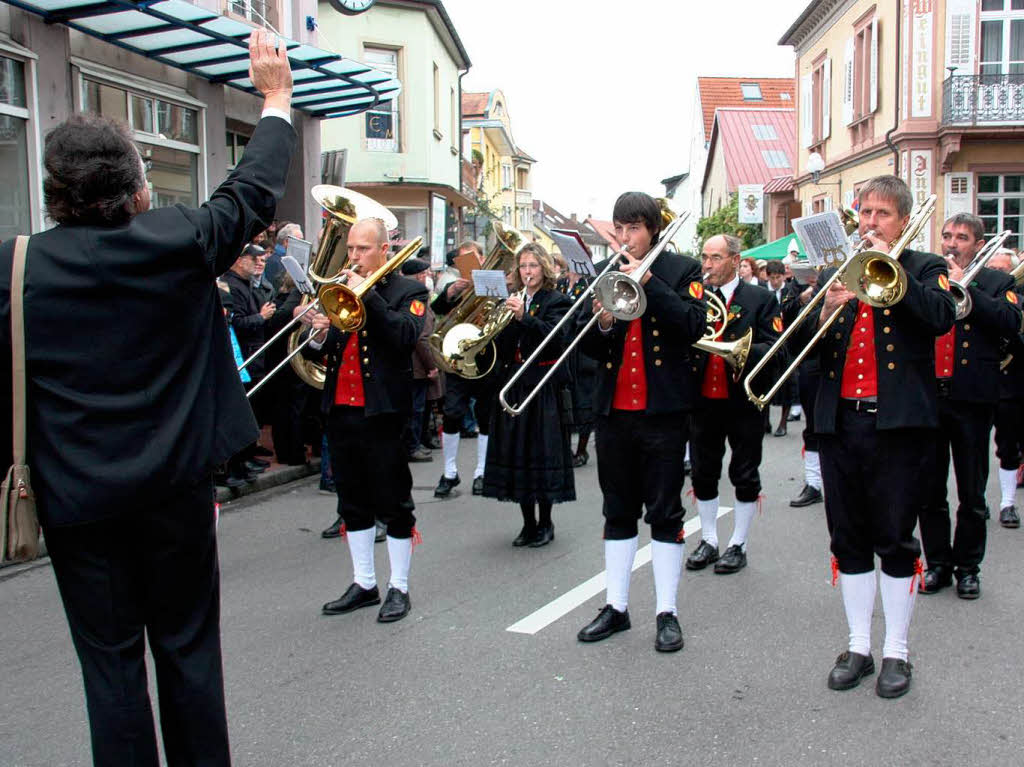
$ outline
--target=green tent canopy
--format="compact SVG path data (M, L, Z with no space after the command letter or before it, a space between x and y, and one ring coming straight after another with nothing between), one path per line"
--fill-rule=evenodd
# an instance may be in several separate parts
M806 254L798 237L794 234L790 234L771 242L767 243L742 252L740 257L769 260L780 260L788 254L791 241L795 241L798 248L800 258L806 259Z

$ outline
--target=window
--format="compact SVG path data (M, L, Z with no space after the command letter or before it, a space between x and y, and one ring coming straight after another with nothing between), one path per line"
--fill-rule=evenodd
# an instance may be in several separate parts
M0 176L5 180L0 186L0 241L5 241L18 235L32 233L28 130L29 115L25 85L25 65L20 61L0 56Z
M756 83L741 83L740 87L742 94L744 100L762 100L763 98L760 85Z
M992 235L1009 228L1013 233L1005 243L1006 247L1017 249L1022 248L1022 234L1024 227L1024 174L1012 175L977 175L977 214L984 222L986 235Z
M276 3L271 0L229 0L227 7L230 15L240 17L261 27L278 28L278 15Z
M232 170L240 160L250 138L250 136L232 131L226 131L226 150L227 166L229 170Z
M780 100L785 101L787 101L791 100L791 94L787 92L784 92L779 94Z
M83 79L82 96L82 109L127 121L133 132L140 151L153 165L147 176L152 186L152 207L165 207L177 204L197 207L199 199L198 161L200 152L198 129L198 111L148 94L130 91L116 86L89 79Z
M519 216L518 227L521 231L526 232L532 228L532 212L530 207L519 207Z
M877 51L875 36L877 28L873 20L857 31L854 37L853 85L852 102L854 120L859 119L874 111L875 100L873 96L872 85L876 81Z
M513 226L512 217L512 208L505 204L502 208L502 222L507 226Z
M452 149L457 151L459 132L459 116L457 107L458 103L455 88L450 88L450 136Z
M979 74L992 76L1024 74L1024 0L983 0L982 7L979 67Z
M365 125L368 151L400 152L400 119L398 99L393 98L387 102L383 102L365 113ZM363 58L367 64L398 80L398 50L366 47Z
M512 169L511 165L504 164L501 166L502 172L502 184L501 182L502 189L510 189L512 186Z
M751 126L755 139L764 141L767 140L777 140L778 138L777 132L773 125L755 125L757 124Z
M391 233L392 245L396 247L402 247L417 236L423 236L425 241L429 242L427 230L428 220L428 210L424 208L402 208L390 207L391 211L395 214L398 224L397 228Z
M434 62L433 67L433 125L435 134L439 140L441 136L440 109L440 77L438 65Z
M528 176L528 172L526 168L517 168L516 174L517 182L517 189L524 190L528 190L527 182Z
M770 169L790 169L791 165L784 150L762 150L761 153L766 165Z

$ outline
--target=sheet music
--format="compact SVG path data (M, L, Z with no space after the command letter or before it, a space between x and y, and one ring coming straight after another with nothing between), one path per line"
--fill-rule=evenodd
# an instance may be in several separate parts
M553 240L566 260L569 269L583 276L596 276L592 258L580 234L571 230L552 230L551 235Z
M509 295L504 272L500 270L484 270L476 269L471 271L475 295L480 296L489 297L508 298Z
M810 266L821 267L840 264L852 254L850 244L838 212L834 210L794 219L792 223L795 232L802 242Z

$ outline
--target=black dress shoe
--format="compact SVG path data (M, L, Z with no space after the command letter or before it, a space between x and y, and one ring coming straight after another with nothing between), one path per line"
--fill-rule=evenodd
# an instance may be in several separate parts
M655 648L659 652L674 652L682 649L684 642L679 623L676 616L669 612L664 612L657 615L657 628Z
M619 612L610 605L605 605L594 620L578 632L577 639L582 642L594 642L602 640L617 632L626 630L631 627L628 611Z
M702 540L694 552L688 556L685 563L686 569L691 570L702 570L710 564L717 562L719 558L719 551L717 546L712 546L706 541Z
M408 462L432 462L433 458L429 450L421 446L419 446L407 455Z
M828 685L829 689L841 691L851 689L859 685L861 679L875 672L875 666L872 656L846 651L837 657L835 664L828 677Z
M912 664L907 661L894 658L883 658L880 672L876 682L876 692L879 697L886 698L897 698L908 692L911 686Z
M785 423L781 423L774 433L774 437L781 437L787 435L787 429Z
M809 506L823 501L823 496L820 490L809 485L805 484L801 492L798 497L790 501L790 506L797 508Z
M411 602L407 593L401 592L398 588L390 587L387 593L385 600L380 609L377 620L382 623L393 622L400 620L406 616L411 611Z
M589 459L589 455L587 451L582 451L584 452L574 455L572 461L572 465L575 469L586 465Z
M440 480L434 491L434 497L439 498L446 498L450 496L454 488L460 484L460 480L457 474L452 480L443 475Z
M737 572L747 566L747 557L743 548L739 545L733 545L728 547L713 567L716 574L729 574Z
M482 476L474 478L472 486L472 495L477 496L483 495L484 484L484 480Z
M554 540L554 529L552 525L545 527L539 527L536 532L534 539L529 542L528 546L534 548L545 546Z
M978 573L969 573L958 571L956 575L957 579L956 593L959 598L969 600L979 599L980 595L980 579Z
M1000 524L1007 528L1020 528L1020 518L1015 506L1012 505L1000 510Z
M271 465L269 461L264 460L260 458L253 457L248 460L247 463L251 463L263 468L267 468Z
M245 478L236 476L229 476L224 479L222 484L231 489L237 489L246 486L249 480Z
M337 520L321 532L321 537L325 539L331 539L340 537L342 528L344 524L344 520L339 516Z
M513 540L513 547L522 547L530 545L537 538L537 531L536 527L530 527L524 526L517 537Z
M324 615L335 615L349 612L356 609L380 603L379 589L375 586L366 590L357 583L353 583L341 597L324 605L322 609Z
M257 464L251 461L246 461L244 464L245 468L250 474L257 475L264 473L267 469L267 467Z
M952 574L949 568L943 565L936 565L926 570L918 588L918 592L922 594L932 594L952 584Z

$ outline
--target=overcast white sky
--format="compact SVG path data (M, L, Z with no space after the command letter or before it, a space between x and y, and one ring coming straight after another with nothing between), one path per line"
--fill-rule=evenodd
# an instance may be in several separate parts
M515 143L538 160L532 172L533 193L567 215L573 213L608 219L616 195L631 188L661 194L659 180L686 170L691 116L697 75L748 76L794 76L793 48L776 45L810 0L713 0L704 3L675 0L520 0L442 0L473 63L463 82L464 91L482 91L500 87L506 97Z

